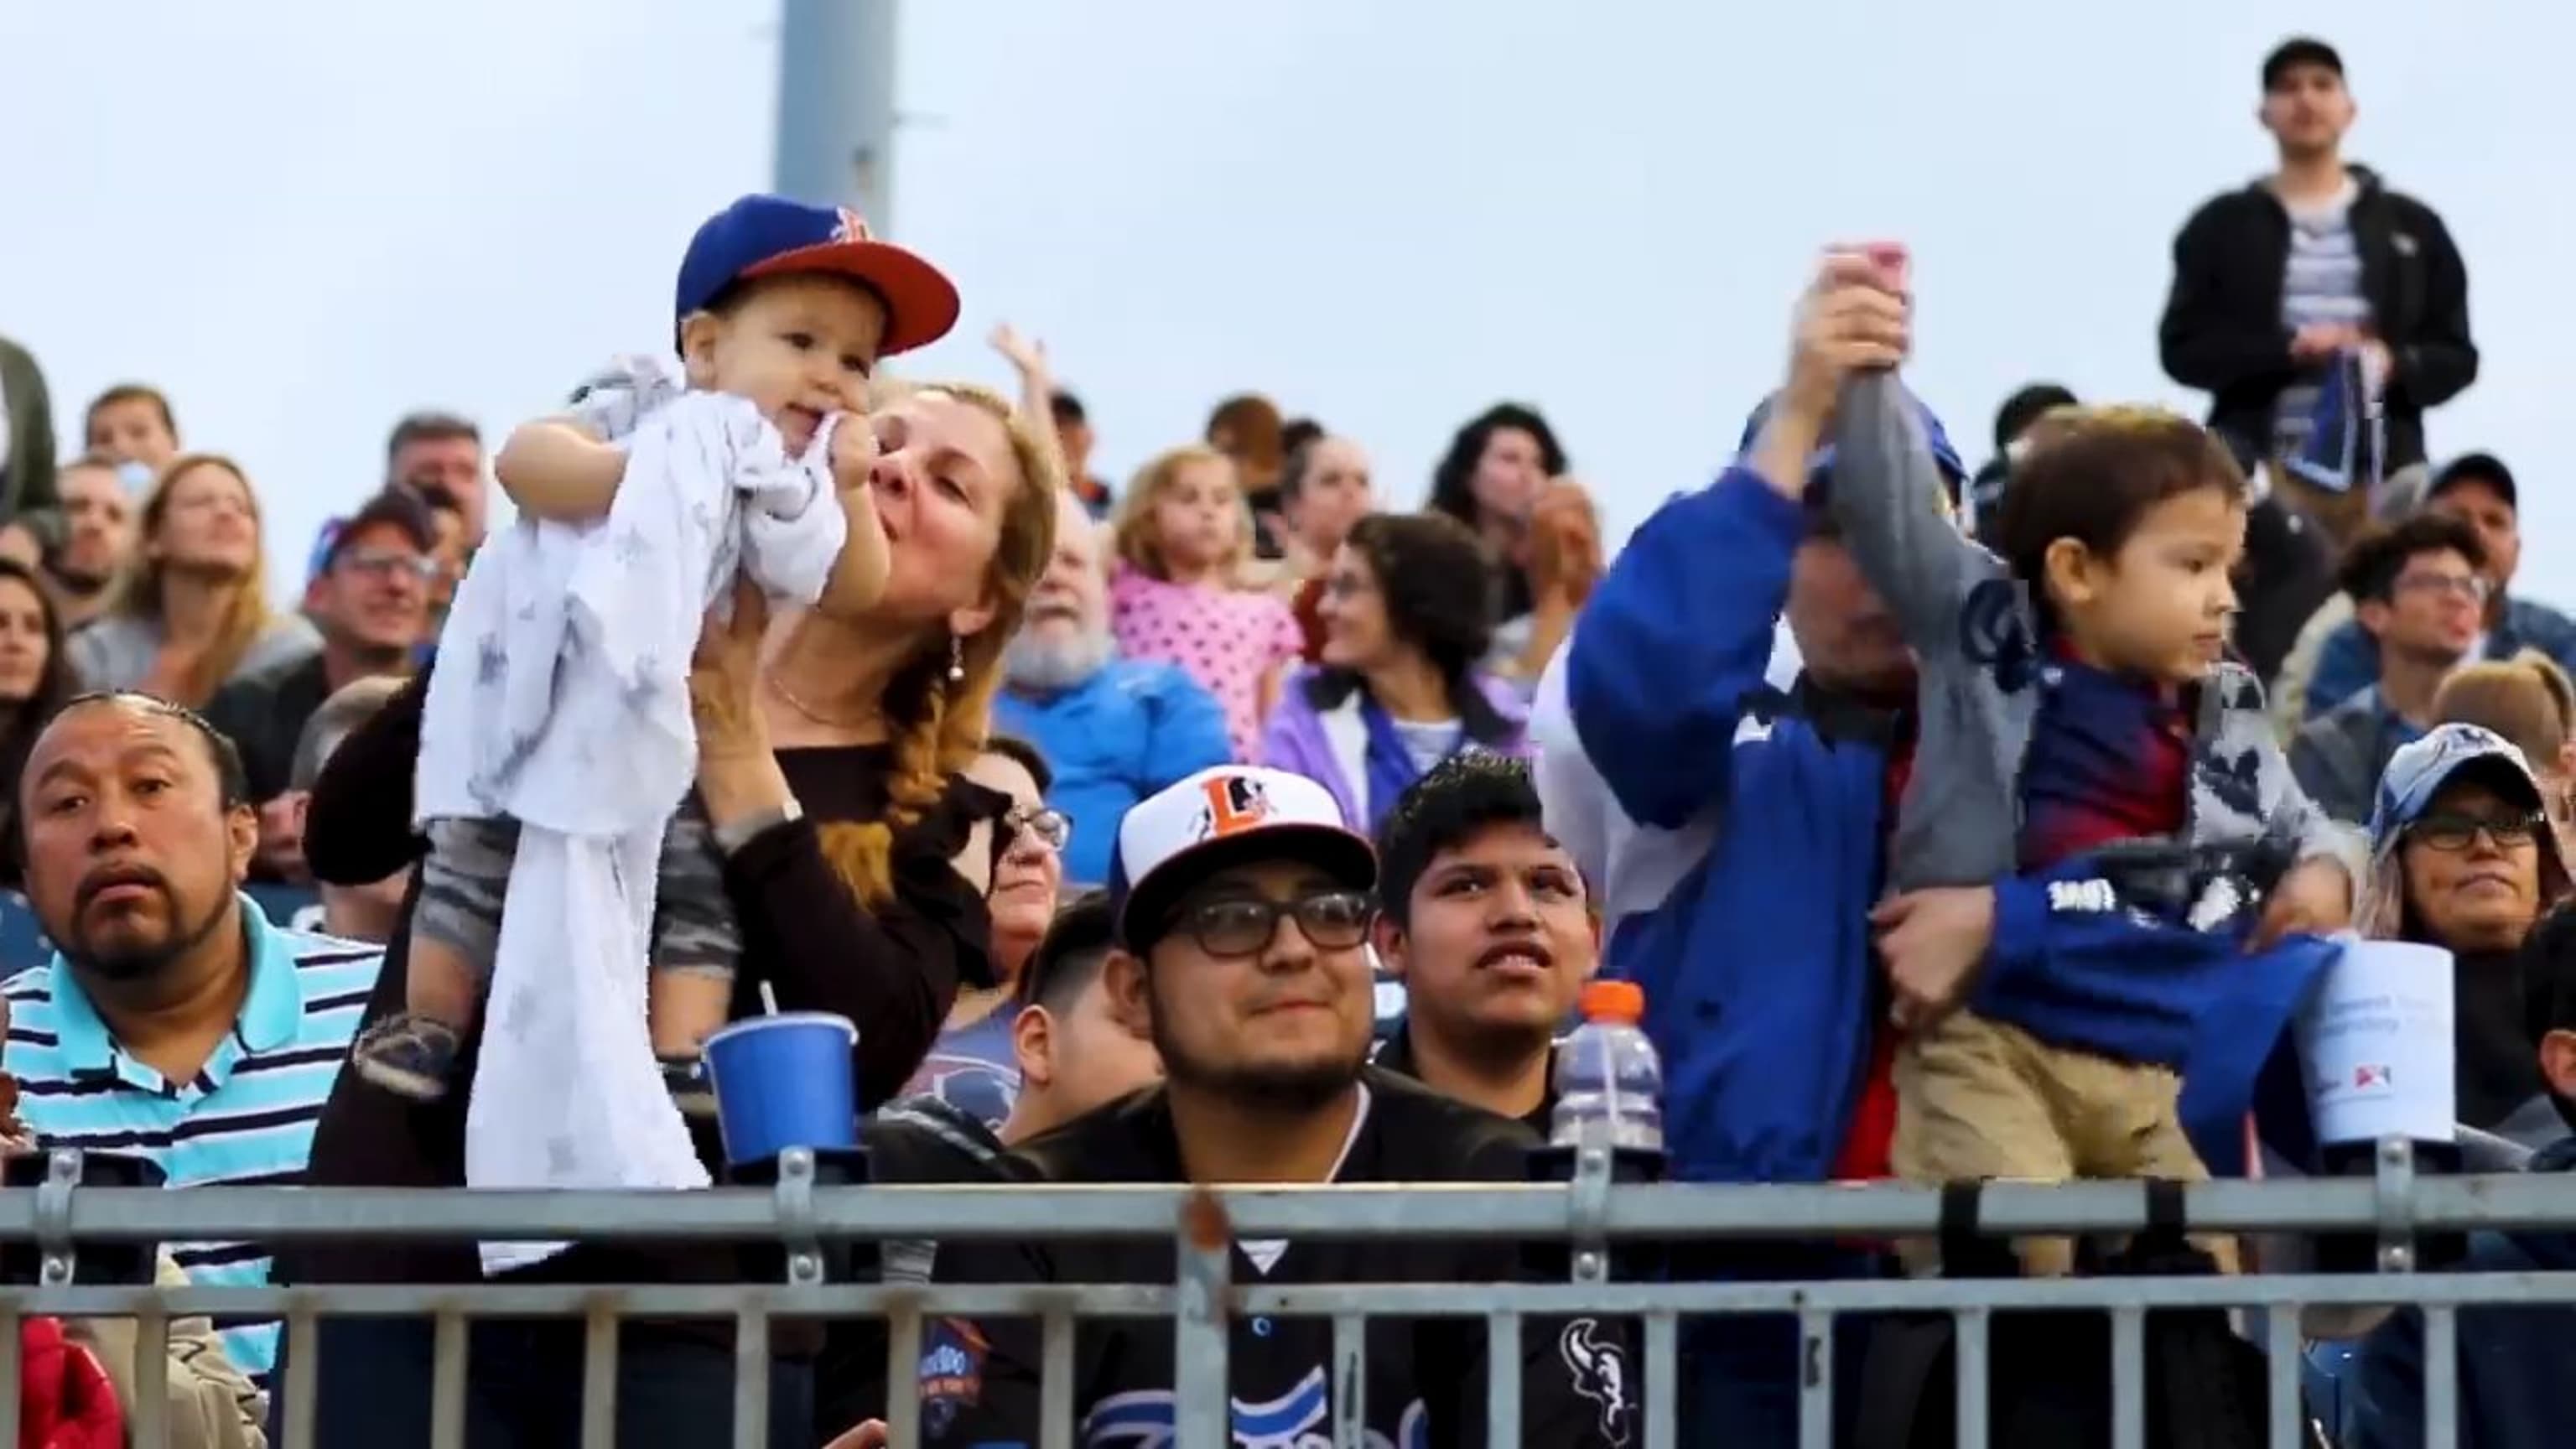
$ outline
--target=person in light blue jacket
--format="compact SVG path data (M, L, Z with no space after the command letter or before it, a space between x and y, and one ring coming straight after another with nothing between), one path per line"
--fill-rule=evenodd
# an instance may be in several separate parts
M1099 531L1070 493L1061 500L1054 557L1030 595L1024 623L1005 654L1005 687L994 703L994 728L1034 744L1055 774L1046 802L1071 822L1062 856L1068 885L1104 885L1118 823L1129 807L1175 782L1234 757L1222 710L1214 697L1174 663L1118 659L1108 626Z

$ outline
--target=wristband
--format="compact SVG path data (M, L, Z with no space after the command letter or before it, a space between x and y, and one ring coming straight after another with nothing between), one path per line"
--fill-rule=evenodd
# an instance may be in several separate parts
M800 803L791 796L781 805L775 808L759 811L734 821L713 827L712 834L719 853L727 858L733 856L753 839L775 827L802 819L804 814Z

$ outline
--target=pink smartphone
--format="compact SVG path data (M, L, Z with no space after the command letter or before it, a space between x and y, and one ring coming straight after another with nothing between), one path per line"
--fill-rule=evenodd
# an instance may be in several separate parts
M1910 253L1903 243L1882 242L1870 244L1864 249L1865 253L1880 270L1884 281L1888 288L1899 293L1910 292Z

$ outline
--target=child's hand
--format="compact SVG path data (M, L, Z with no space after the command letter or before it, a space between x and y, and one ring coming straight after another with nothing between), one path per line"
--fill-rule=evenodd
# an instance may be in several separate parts
M2284 874L2273 890L2262 917L2249 940L2248 950L2262 952L2290 934L2328 935L2350 927L2353 901L2353 883L2342 864L2328 858L2312 858L2298 864Z
M866 487L879 454L877 437L869 419L863 415L851 414L840 417L831 431L828 457L838 491L845 493Z
M1871 919L1892 991L1891 1019L1900 1029L1921 1030L1963 1001L1993 941L1995 897L1991 887L1925 888L1890 898L1873 909Z

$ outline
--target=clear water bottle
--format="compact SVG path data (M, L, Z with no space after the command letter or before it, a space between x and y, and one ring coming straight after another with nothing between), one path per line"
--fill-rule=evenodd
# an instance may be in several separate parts
M1663 1084L1659 1056L1640 1024L1645 1003L1641 988L1633 982L1601 980L1586 984L1580 1002L1584 1022L1559 1047L1555 1071L1556 1102L1551 1125L1551 1146L1578 1149L1595 1145L1660 1154L1664 1145L1661 1101Z

